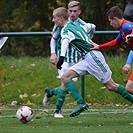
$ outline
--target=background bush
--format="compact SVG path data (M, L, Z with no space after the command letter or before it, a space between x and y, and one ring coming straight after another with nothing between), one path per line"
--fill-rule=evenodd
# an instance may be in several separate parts
M0 21L0 31L3 32L23 32L27 31L29 32L40 31L44 32L48 31L52 31L53 25L54 25L52 21L52 13L54 9L58 7L63 6L67 8L67 4L72 0L36 0L38 1L33 0L27 1L29 0L3 0L1 1L0 2L0 12L1 16ZM81 7L82 13L80 16L83 20L87 22L94 23L96 26L96 30L115 30L110 26L108 21L106 17L106 13L109 9L110 7L118 5L123 11L128 1L129 0L99 0L101 1L93 0L79 0L81 4ZM49 55L49 41L50 37L43 37L10 37L7 42L5 46L2 48L1 53L3 55L21 56L22 55L37 56L41 56L45 57ZM107 53L114 54L118 54L123 51L127 53L128 49L126 44L124 44L119 47L107 50L106 55ZM95 36L93 40L100 44L104 42L106 42L117 36L107 36L101 35L103 36Z

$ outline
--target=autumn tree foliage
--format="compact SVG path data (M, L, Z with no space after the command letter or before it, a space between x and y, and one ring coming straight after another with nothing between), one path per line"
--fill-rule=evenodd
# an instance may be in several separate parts
M54 24L52 22L52 13L55 8L62 6L67 7L67 4L72 0L29 0L4 0L0 1L0 15L1 13L0 22L0 28L1 32L32 32L40 31L44 32L51 31ZM10 37L7 42L1 50L1 54L6 55L23 56L21 55L40 56L48 56L49 54L49 43L51 36L45 37L47 36L36 37L38 36L34 37ZM126 4L127 4L128 0L99 0L101 1L95 0L78 0L81 4L82 13L80 17L87 22L89 22L93 23L97 26L96 30L112 30L114 29L110 27L106 17L106 13L111 6L117 5L121 7L124 10ZM104 41L105 42L109 37L102 36L97 36L93 39L98 42L100 37L100 42Z

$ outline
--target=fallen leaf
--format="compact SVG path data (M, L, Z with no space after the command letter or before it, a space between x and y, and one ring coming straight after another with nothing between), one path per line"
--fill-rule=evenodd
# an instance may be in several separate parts
M28 94L26 93L22 94L21 95L20 93L19 98L24 99L22 98L27 98L28 96Z
M34 97L39 97L40 95L41 94L37 94L35 93L31 95Z
M41 112L38 113L41 114L48 113L48 110L45 110L45 109Z
M29 105L36 105L34 103L30 102L30 100L29 100L24 104Z

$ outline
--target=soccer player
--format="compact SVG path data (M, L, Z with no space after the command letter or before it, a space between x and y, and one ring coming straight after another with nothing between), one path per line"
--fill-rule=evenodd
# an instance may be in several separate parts
M99 45L93 42L89 42L95 47L91 49L94 49L92 50L97 49L110 48L121 44L122 42L126 42L133 51L133 23L129 21L124 19L123 17L123 13L121 9L119 7L115 6L111 8L107 13L108 19L110 23L110 25L114 27L115 29L120 30L120 31L116 38L113 40L106 43L102 44ZM131 94L133 90L131 89L127 89L127 92L128 90Z
M76 1L71 1L68 5L68 12L69 16L68 21L71 22L78 22L86 27L85 29L86 31L90 36L92 38L94 34L95 28L96 27L95 25L91 23L87 23L82 20L78 17L81 13L80 7L80 3ZM60 56L61 46L61 37L60 35L61 27L59 27L55 25L53 31L53 33L50 45L51 49L51 54L50 61L52 64L56 64L57 61ZM71 46L69 46L63 63L62 68L60 71L59 76L61 77L64 72L70 67L76 63L77 63L79 59L79 55L81 57L80 53L76 49ZM50 98L54 95L57 95L58 91L59 89L60 91L60 86L53 89L48 88L45 88L45 96L43 100L43 104L45 107L49 105ZM54 117L63 117L63 116L59 110L55 112ZM77 77L72 79L75 83L77 81Z
M123 13L124 18L128 20L133 22L133 0L129 0L128 5L127 3L126 7L124 11L124 15ZM126 75L131 69L131 67L133 59L133 52L131 49L130 51L125 65L123 66L122 70ZM132 95L133 93L133 70L129 78L127 84L126 82L126 87L127 91L129 91Z
M131 50L128 56L126 63L123 67L122 69L125 74L127 74L131 69L131 67L133 59L133 51ZM126 82L126 87L127 91L131 93L132 95L133 93L133 70L129 78L127 84Z
M95 25L91 23L87 23L80 19L79 17L80 13L81 15L80 2L76 1L71 1L70 3L69 1L68 8L69 18L67 19L71 22L73 22L77 21L81 23L82 24L86 24L87 26L87 33L90 34L91 38L93 37L95 30L96 25L95 27ZM61 47L60 42L60 32L61 28L60 28L55 25L52 31L52 37L50 42L50 46L51 52L50 62L55 65L57 62L58 58L60 55L60 51ZM74 49L70 47L69 47L61 70L58 70L58 74L60 74L56 77L59 78L60 78L63 73L71 66L77 62L78 62L79 56L80 56L78 52ZM76 81L77 81L77 79L73 79Z
M88 106L81 96L76 85L72 80L72 78L82 76L80 75L90 74L100 81L102 83L111 91L113 91L119 94L123 97L129 101L133 103L133 95L126 91L125 87L119 84L115 83L111 77L112 73L104 58L104 57L100 51L96 50L91 50L92 46L92 45L88 43L91 41L89 36L84 29L84 26L77 22L72 23L68 22L68 16L67 9L66 9L62 7L55 9L53 12L53 18L52 20L57 26L62 28L61 33L61 52L60 57L57 63L57 68L60 69L64 61L65 55L69 45L73 46L76 49L80 52L83 58L81 61L71 67L62 75L61 80L62 81L61 88L58 92L57 95L58 98L56 104L56 110L61 110L61 108L64 102L66 94L66 90L68 91L77 103L77 105L75 109L70 113L70 117L73 117L78 115L83 111L88 109Z

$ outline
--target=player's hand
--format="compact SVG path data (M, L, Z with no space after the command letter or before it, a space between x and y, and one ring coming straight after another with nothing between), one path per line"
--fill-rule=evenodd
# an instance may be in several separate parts
M126 74L131 70L131 66L127 64L122 68L122 71Z
M99 45L93 42L94 41L89 41L89 43L95 47L89 49L94 50L95 50L99 49Z
M57 58L56 53L52 53L50 58L50 62L55 65L57 62Z
M128 43L130 39L131 40L133 38L133 34L130 34L126 36L126 41L124 41Z
M57 63L57 69L60 69L60 71L62 67L61 67L64 61L64 57L62 56L61 55Z

